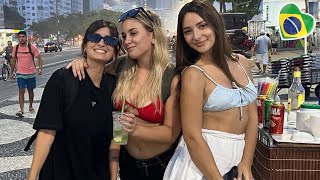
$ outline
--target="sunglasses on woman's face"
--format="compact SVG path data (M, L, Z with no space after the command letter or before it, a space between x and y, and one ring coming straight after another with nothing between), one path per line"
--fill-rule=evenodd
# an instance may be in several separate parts
M144 13L151 21L152 23L153 21L153 20L144 9L143 7L137 7L139 8L132 9L122 14L119 18L119 22L122 22L128 18L133 18L137 16L137 15L140 11Z
M103 37L99 34L88 34L87 36L87 40L92 42L95 43L99 43L102 38L103 40L105 45L116 46L118 43L118 39L114 37L108 36L108 35L104 37Z

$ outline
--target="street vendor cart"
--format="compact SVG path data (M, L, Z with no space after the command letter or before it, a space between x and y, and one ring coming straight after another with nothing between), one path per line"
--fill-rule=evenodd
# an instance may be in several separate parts
M277 76L279 77L279 81L278 88L279 90L283 88L289 88L292 82L293 76L293 68L298 66L301 70L301 81L305 89L305 93L306 97L310 97L310 88L312 88L314 84L315 86L316 84L315 89L314 91L316 96L319 98L320 81L320 54L307 54L309 55L304 55L292 58L284 58L276 60L271 61L270 65L269 66L269 73L273 76Z
M320 180L320 142L312 143L296 143L290 142L290 140L285 138L281 139L278 135L274 136L270 135L260 124L258 132L258 139L254 157L252 169L253 175L255 180ZM283 136L287 136L291 134L293 130L285 130Z

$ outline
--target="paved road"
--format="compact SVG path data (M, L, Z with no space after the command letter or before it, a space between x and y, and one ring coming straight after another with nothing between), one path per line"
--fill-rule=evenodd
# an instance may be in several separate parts
M30 168L32 149L28 152L23 151L25 145L28 139L34 132L32 126L36 114L32 114L26 113L24 118L18 118L14 115L19 109L17 94L18 90L16 81L4 81L0 80L0 180L25 180L28 168ZM70 60L79 55L79 48L71 48L69 49L65 49L63 52L43 54L44 60L44 64L43 75L37 77L37 84L39 85L35 90L35 98L34 105L35 109L38 109L42 94L44 85L55 70L61 67L65 67ZM24 107L29 107L26 103ZM27 93L26 98L27 100Z
M28 139L34 132L32 125L34 121L35 115L26 113L24 118L16 118L15 113L18 109L18 100L16 95L17 93L16 82L0 82L0 127L0 180L22 180L26 179L26 175L31 163L33 148L28 152L24 152L23 150ZM51 64L57 62L48 62L46 67L44 70L44 75L38 78L39 85L40 84L45 84L53 71L60 67L66 66L67 62L60 64ZM39 105L44 85L40 85L35 90L35 102L34 106L37 110ZM259 75L256 68L253 68L254 82L256 85L260 78L265 78L266 76ZM282 89L279 93L282 100L284 101L287 97L287 89ZM281 52L282 56L289 55L294 56L298 55L297 53L285 52ZM313 94L307 101L316 102L317 100ZM62 54L60 55L63 57L66 55ZM59 54L51 54L55 56Z

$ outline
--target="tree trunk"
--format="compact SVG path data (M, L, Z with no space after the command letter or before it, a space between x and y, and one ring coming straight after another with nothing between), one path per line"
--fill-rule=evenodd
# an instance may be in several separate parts
M220 0L220 12L222 13L226 11L224 11L225 9L224 4L225 4L224 0Z
M306 13L309 13L309 0L305 0L305 4L306 8L304 9L306 9Z

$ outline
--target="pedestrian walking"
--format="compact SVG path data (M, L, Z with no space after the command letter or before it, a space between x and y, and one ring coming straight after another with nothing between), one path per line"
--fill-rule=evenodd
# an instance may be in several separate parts
M177 69L181 74L181 91L180 96L181 118L183 135L166 169L164 180L201 180L205 179L210 180L219 180L228 175L234 173L233 177L240 179L253 180L252 176L251 167L257 139L258 122L257 118L256 101L256 90L252 81L251 68L248 60L242 55L233 53L226 36L223 21L220 15L209 1L197 0L193 0L183 6L178 16L176 52ZM238 174L235 173L236 166L238 170Z
M12 41L8 41L7 44L7 45L1 53L1 54L5 53L5 54L4 58L8 61L9 65L12 57L12 52L13 46L12 45Z
M271 54L278 54L277 51L278 46L280 38L279 37L279 31L275 31L277 32L273 33L272 43L272 47Z
M14 71L16 66L16 75L19 91L19 100L20 110L15 114L19 117L23 117L24 113L24 107L25 97L24 99L25 90L27 89L29 97L29 113L35 113L33 106L34 94L33 90L36 86L36 73L41 76L42 72L42 67L43 61L39 51L37 47L27 41L27 33L24 31L18 31L18 39L19 43L13 47L12 52L12 58L10 79L12 79L14 75ZM37 69L34 61L34 57L36 57L38 61L38 67Z
M160 18L152 12L139 7L128 11L121 15L119 20L122 24L122 35L124 46L127 51L127 56L125 60L120 63L117 69L120 69L117 82L116 88L113 94L113 101L116 109L120 111L122 102L124 101L125 105L125 115L120 118L125 130L129 133L128 144L121 147L119 158L119 172L121 180L162 180L167 165L174 152L181 129L180 120L180 116L177 86L178 82L178 77L174 77L176 71L169 62L169 55L166 37L162 27ZM83 78L82 69L78 69L77 67L83 68L83 60L77 60L71 63L79 77ZM123 100L124 95L127 100Z
M265 31L262 29L260 32L260 36L256 39L254 49L254 54L256 58L256 64L259 70L259 73L266 74L266 71L269 59L269 55L268 53L271 46L271 42L270 38L265 35ZM262 71L260 64L262 64L263 68Z
M113 59L118 54L120 45L118 39L118 32L115 24L104 20L97 20L88 27L85 33L81 48L82 54L89 66L85 71L87 77L84 81L80 81L74 77L71 70L60 69L54 72L46 84L37 116L34 123L33 128L38 130L36 140L31 168L28 176L28 180L36 180L39 175L39 180L93 180L112 179L109 168L112 169L112 158L109 159L109 152L111 157L114 149L110 146L112 139L112 104L111 97L115 84L115 77L109 74L104 73L105 65ZM67 100L70 96L74 96L74 100Z

